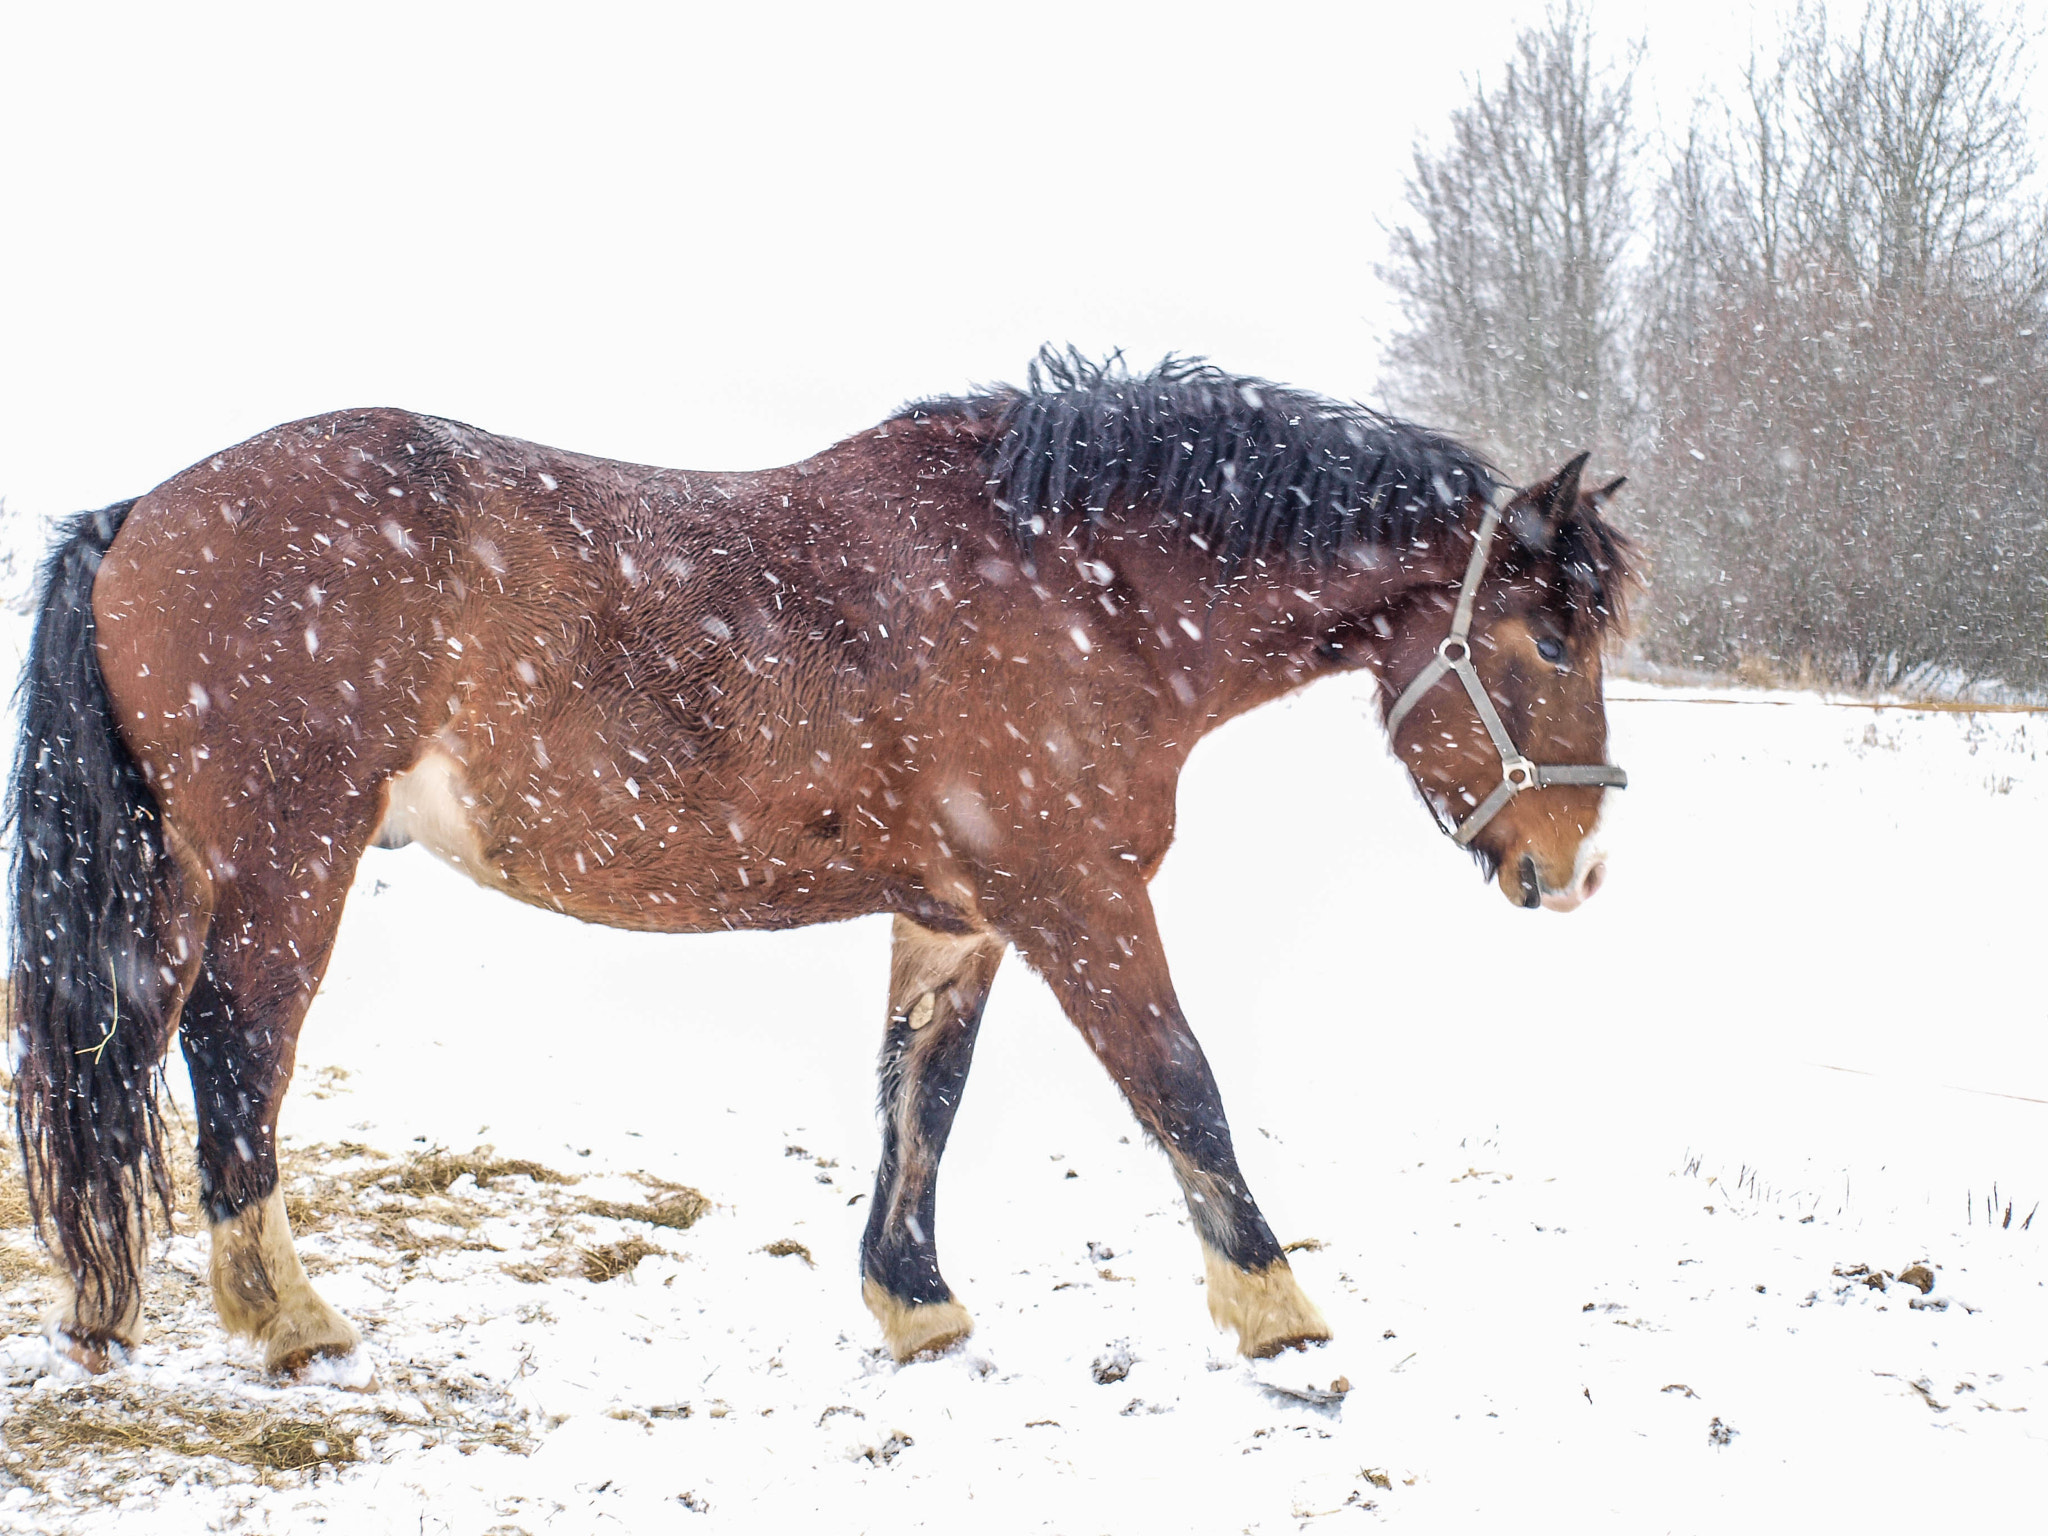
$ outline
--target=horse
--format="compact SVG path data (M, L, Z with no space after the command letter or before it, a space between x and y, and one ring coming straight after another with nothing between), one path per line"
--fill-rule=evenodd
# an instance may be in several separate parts
M890 913L894 943L879 1073L882 1152L861 1253L862 1294L898 1361L945 1350L973 1326L936 1257L935 1183L992 981L1009 949L1044 979L1172 1168L1201 1243L1210 1314L1251 1358L1329 1338L1241 1176L1217 1083L1176 997L1146 889L1174 837L1176 780L1194 745L1222 722L1319 678L1360 668L1377 677L1392 747L1436 818L1517 906L1575 907L1601 879L1591 837L1608 787L1601 649L1623 617L1630 548L1579 481L1586 456L1519 490L1458 441L1393 417L1179 358L1145 371L1043 351L1023 383L921 401L797 464L753 473L692 473L581 456L399 409L348 410L285 424L202 460L142 496L68 522L44 568L11 793L15 1113L33 1214L60 1272L52 1345L102 1371L138 1341L151 1208L172 1219L159 1079L174 1034L189 1066L217 1315L283 1375L358 1348L358 1331L315 1293L295 1252L277 1172L277 1126L297 1047L364 850L418 842L490 890L585 921L659 933L782 928Z

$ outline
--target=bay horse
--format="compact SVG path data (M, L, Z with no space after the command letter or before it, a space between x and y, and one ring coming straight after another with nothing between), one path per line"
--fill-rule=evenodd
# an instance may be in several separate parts
M216 1309L280 1373L357 1348L358 1332L315 1293L295 1253L278 1180L276 1129L301 1030L365 848L418 841L486 887L586 921L662 933L775 929L889 912L895 926L879 1084L883 1145L862 1253L863 1295L898 1360L945 1348L972 1327L936 1262L935 1181L991 984L1007 948L1043 977L1173 1168L1201 1243L1211 1315L1254 1358L1329 1337L1241 1177L1217 1085L1176 999L1146 889L1173 839L1177 777L1195 744L1219 723L1320 677L1361 667L1378 676L1394 749L1427 803L1515 904L1573 907L1600 879L1588 842L1608 786L1601 643L1622 615L1629 551L1579 484L1584 457L1519 491L1452 439L1358 407L1173 358L1149 373L1043 352L1023 384L920 402L798 464L756 473L691 473L583 457L397 409L351 410L286 424L204 459L138 499L77 517L48 561L26 678L12 798L15 1106L33 1213L62 1270L52 1341L96 1370L138 1339L150 1206L171 1210L156 1078L175 1032L190 1070Z

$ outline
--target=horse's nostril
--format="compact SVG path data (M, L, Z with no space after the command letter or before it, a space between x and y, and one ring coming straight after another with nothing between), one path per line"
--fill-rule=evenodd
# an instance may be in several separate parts
M1524 853L1518 863L1518 874L1522 897L1522 904L1527 908L1536 908L1541 904L1542 896L1541 887L1532 855Z
M1605 872L1605 861L1598 861L1589 866L1584 875L1581 884L1582 899L1589 899L1597 892L1604 880Z

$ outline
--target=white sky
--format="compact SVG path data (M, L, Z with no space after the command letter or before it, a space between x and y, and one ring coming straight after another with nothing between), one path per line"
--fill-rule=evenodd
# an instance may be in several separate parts
M1207 354L1231 368L1372 401L1388 309L1375 276L1415 135L1438 130L1471 70L1494 71L1541 0L1346 5L570 6L8 6L0 37L0 496L44 516L139 493L189 462L277 422L343 405L400 404L589 452L706 469L758 466L804 456L912 397L1018 375L1039 342ZM1609 4L1591 7L1604 39L1647 38L1642 106L1678 123L1702 78L1727 78L1748 48L1751 8Z

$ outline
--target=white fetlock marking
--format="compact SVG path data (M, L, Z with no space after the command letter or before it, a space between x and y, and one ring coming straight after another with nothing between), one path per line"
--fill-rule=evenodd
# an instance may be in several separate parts
M263 1201L212 1227L211 1281L217 1310L228 1331L251 1338L263 1346L269 1367L299 1369L323 1355L351 1355L361 1343L356 1330L320 1298L311 1285L293 1247L282 1189L276 1189Z
M1330 1331L1319 1310L1301 1291L1286 1260L1280 1259L1260 1271L1246 1271L1204 1246L1209 1311L1216 1326L1236 1331L1241 1354L1257 1359L1295 1343L1320 1341L1330 1337Z
M973 1325L967 1310L953 1297L942 1303L907 1304L893 1296L871 1278L863 1280L863 1300L882 1327L891 1355L900 1363L928 1353L941 1352L971 1334Z

